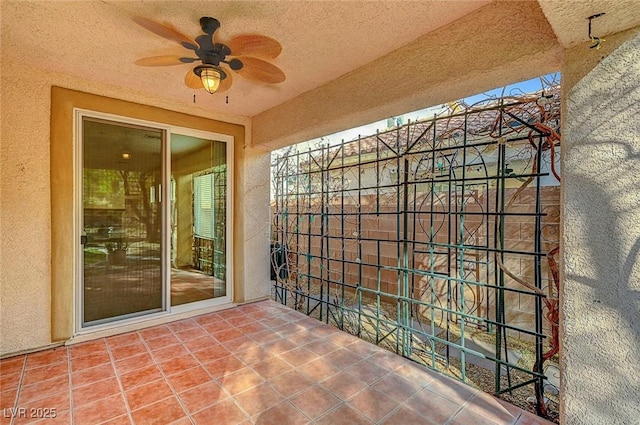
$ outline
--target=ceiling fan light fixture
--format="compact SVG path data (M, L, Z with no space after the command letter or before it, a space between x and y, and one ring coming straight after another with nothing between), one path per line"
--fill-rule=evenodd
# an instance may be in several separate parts
M213 65L202 65L197 67L192 71L200 78L204 88L208 93L213 94L217 91L220 85L221 80L226 76L222 70L217 67Z

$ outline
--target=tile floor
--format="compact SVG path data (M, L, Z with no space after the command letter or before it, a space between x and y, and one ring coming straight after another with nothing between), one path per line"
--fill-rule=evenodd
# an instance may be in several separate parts
M0 360L0 424L162 424L278 424L356 425L361 424L460 424L487 425L504 424L525 425L550 423L516 407L416 365L396 355L270 301L266 301L85 343Z

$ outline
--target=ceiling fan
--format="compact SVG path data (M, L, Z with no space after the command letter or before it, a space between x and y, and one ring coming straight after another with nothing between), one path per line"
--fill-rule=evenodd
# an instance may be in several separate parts
M232 83L231 70L248 79L271 84L282 83L286 78L284 72L276 66L261 58L272 59L278 57L282 50L280 43L275 39L262 35L251 34L236 36L225 44L217 41L215 35L216 30L220 27L220 23L217 19L210 17L200 17L200 25L204 33L193 39L181 33L168 23L160 23L141 17L133 17L134 22L150 31L164 38L177 43L191 52L189 56L167 55L148 57L137 60L136 64L142 66L165 66L198 63L187 72L184 80L187 87L195 89L204 89L210 93L223 92L229 89Z

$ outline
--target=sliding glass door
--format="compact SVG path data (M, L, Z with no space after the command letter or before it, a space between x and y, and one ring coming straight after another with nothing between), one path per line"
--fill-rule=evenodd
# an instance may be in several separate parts
M229 300L228 256L229 200L228 185L229 137L159 125L114 120L85 113L77 113L80 134L78 196L81 235L79 257L81 266L78 289L80 329L157 313L170 314L173 307L180 311Z
M227 295L226 286L227 176L226 143L174 133L171 140L171 221L172 225L171 262L171 304L175 306L220 297Z

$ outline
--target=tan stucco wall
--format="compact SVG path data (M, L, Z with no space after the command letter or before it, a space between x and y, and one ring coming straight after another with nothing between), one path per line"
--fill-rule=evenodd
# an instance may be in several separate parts
M561 296L562 382L561 424L640 424L640 119L640 29L608 36L601 51L591 50L587 43L565 51L563 69L564 122L562 146L563 194L563 287Z
M506 84L524 80L559 70L561 52L554 33L536 2L494 2L395 51L333 81L256 116L253 120L253 143L274 149L329 134L411 111L457 99Z
M172 102L165 99L64 75L43 71L34 72L3 60L1 72L2 95L1 99L0 178L0 355L46 346L52 342L51 333L52 234L51 229L50 138L51 86L58 86L202 117L244 125L247 138L236 146L236 177L234 198L235 212L234 253L237 257L234 301L243 302L251 299L247 295L267 293L268 289L268 234L264 229L268 219L267 201L262 216L254 211L245 219L245 193L253 191L253 178L246 178L241 173L250 172L254 162L261 163L265 161L243 146L250 145L251 123L249 118L211 112L189 103ZM259 268L260 262L252 261L251 276L244 273L246 257L256 256L254 251L247 252L243 243L245 236L252 241L251 249L265 249L264 271ZM251 278L244 281L245 275Z

